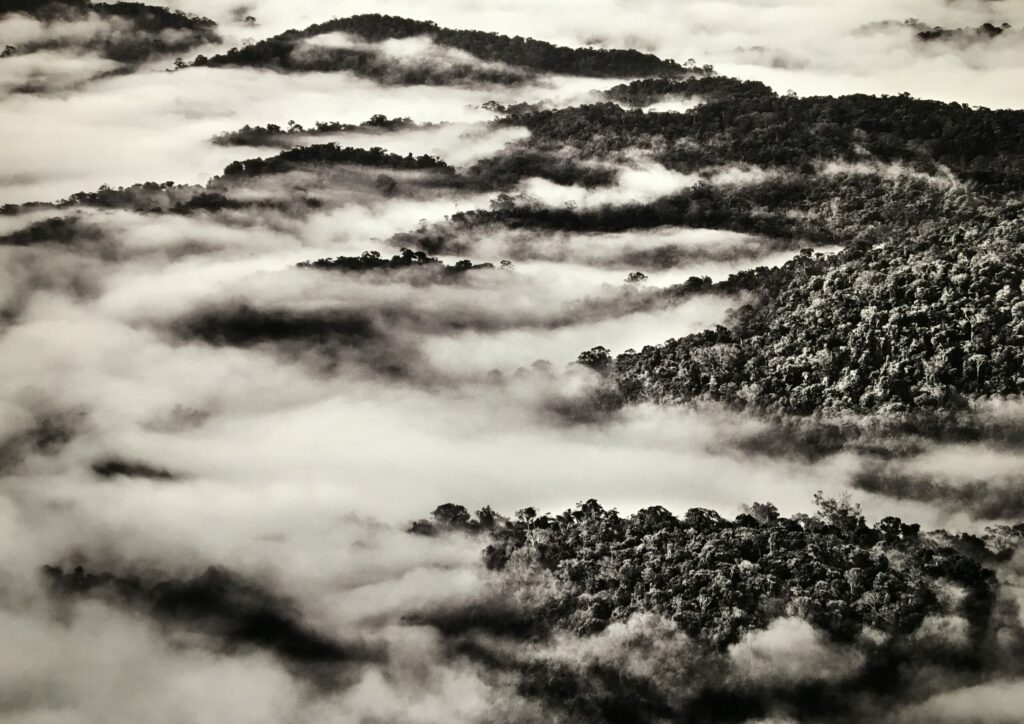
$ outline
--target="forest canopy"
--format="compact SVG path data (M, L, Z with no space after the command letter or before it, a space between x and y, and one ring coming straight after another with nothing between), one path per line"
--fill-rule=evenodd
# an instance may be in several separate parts
M0 10L0 18L16 13L27 15L47 24L82 22L94 17L113 26L105 31L73 41L61 38L34 40L11 48L5 55L27 54L39 50L58 49L74 42L111 60L130 65L136 65L156 57L184 53L202 45L220 42L215 22L209 19L158 6L132 2L92 2L88 0L5 0Z
M232 66L268 67L283 71L350 71L386 82L441 84L461 82L515 84L528 78L531 72L603 77L670 76L690 72L675 62L633 50L610 50L590 48L570 48L532 39L470 30L457 30L439 27L435 23L369 13L312 25L303 30L291 30L248 46L210 57L199 56L194 65L211 67ZM484 65L465 64L435 70L424 64L414 67L398 67L372 47L383 40L426 37L438 45L468 53ZM363 47L319 48L312 54L301 52L303 41L336 32L348 33L371 45Z
M474 516L457 503L438 506L429 520L416 521L409 532L428 536L463 534L479 537L486 566L495 572L496 599L487 606L424 617L450 636L479 636L466 654L488 660L500 652L484 635L546 641L568 633L606 647L623 635L632 646L649 646L652 635L681 659L673 675L663 677L609 662L609 669L560 667L556 656L519 670L531 692L556 702L569 714L604 721L647 721L745 721L780 709L799 719L862 720L877 717L888 702L922 698L942 682L997 675L1001 645L992 637L1018 641L1021 622L1002 610L1006 600L996 573L1024 543L1024 525L995 527L982 536L922 531L920 527L889 516L869 526L857 505L818 494L815 514L783 517L772 503L754 503L730 521L711 509L693 508L680 517L661 507L645 508L625 517L591 499L559 514L542 514L530 507L507 519L487 506ZM776 673L736 674L748 655L762 656ZM791 667L781 657L807 659L806 673L781 674ZM779 636L780 652L767 644ZM791 651L785 640L804 642ZM920 666L932 668L924 682Z

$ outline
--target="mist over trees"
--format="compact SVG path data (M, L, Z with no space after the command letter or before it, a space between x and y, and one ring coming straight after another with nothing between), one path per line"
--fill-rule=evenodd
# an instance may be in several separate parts
M316 122L314 126L307 128L291 120L286 128L275 124L251 126L247 124L241 128L233 131L225 131L211 139L214 144L226 146L288 146L301 144L301 139L313 136L358 132L390 132L421 128L430 128L436 124L418 124L408 117L390 118L382 114L376 114L360 124L350 124L335 122Z
M814 163L830 161L853 162L904 163L924 173L937 173L944 165L960 178L997 190L1013 190L1024 176L1024 138L1021 133L1020 110L973 109L963 104L912 99L908 94L892 96L791 97L777 94L761 84L712 77L683 81L640 82L611 89L611 97L629 102L648 101L676 92L686 96L699 95L703 86L710 91L705 102L684 113L626 110L614 103L593 104L570 108L509 114L505 122L529 127L536 143L569 144L589 154L604 154L629 147L651 150L668 167L691 171L714 165L750 164L765 168L811 171Z
M114 30L9 46L0 65L37 50L88 50L174 90L166 156L198 139L194 166L174 180L132 182L132 166L111 185L0 207L0 350L12 363L0 378L0 537L18 542L0 572L0 631L32 666L0 678L16 684L0 706L28 719L71 710L95 677L113 670L118 687L204 706L202 692L269 689L271 718L389 720L629 722L929 722L952 694L974 722L1010 720L971 708L973 700L1011 698L1024 689L1020 467L1024 428L1024 113L892 95L805 96L635 50L577 47L378 14L339 18L186 60L198 47L223 43L213 20L139 4L12 0L0 18L19 13L47 27L76 22ZM977 50L1017 38L1011 26L944 27L909 21L850 30L898 35L910 48ZM309 109L351 79L366 95L365 122L280 120L348 116L343 105ZM257 77L274 103L226 108L206 97ZM241 4L226 11L232 27L257 28L264 9ZM450 502L406 526L424 500L471 500L478 511ZM99 667L90 655L142 651ZM142 64L179 54L172 70ZM791 512L817 488L813 511ZM59 164L80 159L56 145Z
M220 42L216 23L209 19L158 6L132 2L99 3L88 0L11 0L0 7L0 19L16 14L27 15L48 25L84 22L92 19L115 24L114 32L100 32L90 37L79 40L56 39L52 41L44 39L13 46L10 55L74 46L93 51L108 59L129 65L136 65L158 56L184 53L202 45Z
M892 29L910 31L917 42L926 43L945 44L964 47L989 42L1007 33L1013 34L1013 29L1009 22L986 22L976 27L947 28L940 25L931 25L916 18L909 18L903 21L882 21L868 24L859 28L860 32L867 34Z
M570 715L601 721L741 721L783 710L789 717L849 721L879 715L889 705L926 698L943 681L982 679L1001 669L1001 647L992 637L1019 640L1020 621L1006 614L996 571L1008 562L1024 540L1022 526L993 528L983 537L926 531L892 516L868 526L857 505L817 494L817 513L785 517L770 503L754 503L732 521L712 510L695 508L678 517L662 507L645 508L625 517L590 500L554 516L527 507L509 519L486 507L473 516L462 505L444 504L409 529L412 534L429 536L467 534L479 539L485 564L497 574L496 590L514 589L517 603L503 603L499 593L486 609L439 612L424 619L462 640L468 657L516 672L526 690ZM570 662L551 654L525 665L524 656L509 655L485 636L557 642L567 633L609 648L620 637L640 649L651 645L646 636L656 636L679 660L666 675L633 669L613 658L591 668L579 666L579 650ZM749 657L761 658L766 669L751 668ZM931 671L921 679L926 660Z
M424 252L402 248L398 254L386 259L377 251L367 251L358 256L327 258L303 262L297 266L304 268L349 272L358 272L388 270L400 270L414 268L432 270L440 270L446 273L460 274L468 271L495 268L493 263L474 264L471 260L460 260L452 264L446 264L441 260L430 256Z
M285 172L298 167L311 167L347 164L381 167L398 170L437 170L451 172L451 167L441 160L425 154L414 158L411 153L405 156L389 153L378 147L367 149L348 147L341 147L337 144L328 143L305 146L284 151L277 155L268 159L258 158L233 162L224 168L223 177L244 176L258 176Z
M704 397L799 414L832 410L893 413L963 408L969 399L1021 394L1023 360L1016 353L1024 339L1024 305L1019 301L1024 268L1019 253L1023 233L1019 222L994 220L989 224L930 229L917 238L905 237L879 247L859 244L833 257L802 255L782 268L770 292L736 311L725 327L618 358L617 367L623 386L634 395L677 400Z
M235 66L268 67L286 71L333 71L346 70L387 82L439 84L461 82L515 84L530 77L522 70L597 77L649 76L676 75L688 72L677 63L633 50L611 50L588 48L568 48L532 39L477 31L442 28L434 23L378 14L348 17L312 25L303 30L292 30L242 48L234 48L224 54L196 58L194 65L208 67ZM303 41L336 32L348 33L370 44L392 39L427 37L438 45L466 52L485 63L500 63L513 68L484 67L465 64L434 71L427 64L417 68L399 68L371 48L318 48L315 54L295 53Z

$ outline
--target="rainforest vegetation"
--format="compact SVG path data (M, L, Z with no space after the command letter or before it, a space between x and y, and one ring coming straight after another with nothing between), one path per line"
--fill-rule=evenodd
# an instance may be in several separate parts
M24 14L48 24L83 22L92 19L113 25L110 31L96 33L77 41L59 37L34 41L14 46L5 55L25 54L40 50L59 49L80 42L84 48L94 51L111 60L130 65L138 64L156 57L189 52L199 46L221 41L214 22L208 19L158 6L132 2L93 2L86 0L6 0L0 8L0 18L16 13Z
M569 632L598 646L613 646L620 636L639 648L662 643L660 655L679 657L678 671L663 677L610 663L581 670L559 665L558 657L537 660L527 667L521 655L504 664L521 673L532 693L558 702L571 715L607 721L655 720L744 721L779 707L802 719L822 716L853 721L899 697L913 697L920 686L918 660L934 662L932 677L982 676L998 667L990 658L989 637L996 629L1009 638L1019 636L1020 622L1004 616L996 570L1008 562L1024 541L1024 526L997 526L980 536L926 530L890 516L868 526L857 505L818 494L815 514L783 517L772 503L754 503L730 521L711 509L694 508L678 517L662 507L645 508L625 517L591 499L555 516L527 508L508 519L486 506L474 516L457 504L439 505L430 518L415 522L409 532L429 536L466 534L479 538L486 566L495 573L497 591L513 590L489 604L425 618L450 636L467 636L468 631L542 642ZM803 649L777 652L809 662L806 674L750 680L734 673L748 655L774 657L769 642L777 635L802 639ZM470 658L503 662L502 649L478 640L464 649ZM772 660L776 672L790 666L781 659Z
M212 57L199 56L194 65L213 67L230 66L268 67L283 71L332 71L347 70L388 82L439 84L463 82L519 83L534 72L603 77L665 76L710 72L704 69L685 68L675 62L633 50L610 50L590 48L568 48L533 39L476 31L442 28L433 23L377 14L353 16L313 25L303 30L291 30L268 39ZM301 52L304 41L340 31L372 44L391 39L426 37L438 45L467 53L478 61L433 70L428 63L399 67L371 46L316 48L315 52Z

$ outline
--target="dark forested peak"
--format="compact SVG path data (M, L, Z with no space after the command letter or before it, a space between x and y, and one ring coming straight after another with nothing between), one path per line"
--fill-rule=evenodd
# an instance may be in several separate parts
M987 22L975 27L948 28L936 25L931 25L916 18L910 18L903 21L891 20L868 24L860 28L859 32L870 32L892 28L905 29L913 33L915 40L924 43L940 42L967 45L988 41L998 37L1012 30L1012 26L1006 22L997 23Z
M359 256L340 256L333 258L325 258L313 261L301 262L298 267L344 272L382 271L412 269L438 270L447 274L460 274L468 271L495 268L491 263L474 264L471 260L461 260L452 264L445 264L442 260L430 256L424 252L403 248L399 253L389 258L384 257L377 251L365 251Z
M143 461L127 459L119 456L108 456L94 461L91 466L92 471L101 478L107 479L128 478L139 478L152 480L171 481L180 478L177 474L169 470Z
M527 508L508 519L485 507L474 519L463 506L447 504L435 510L431 520L417 521L409 532L432 535L451 530L488 536L484 557L487 567L520 576L524 562L550 574L556 583L538 602L536 626L588 635L638 614L655 613L673 621L681 630L712 647L723 648L740 640L749 631L767 628L778 616L802 617L837 640L852 641L868 629L886 632L895 641L912 636L928 615L959 614L968 618L976 646L982 644L998 585L992 571L983 567L1022 543L1016 528L1001 528L984 538L921 533L920 527L891 516L869 526L857 505L817 494L817 513L784 518L771 503L755 503L732 521L709 509L693 508L680 518L661 507L647 508L625 517L591 499L555 516ZM956 611L948 610L942 591L948 584L960 587L965 594Z
M379 147L367 149L340 146L334 142L300 147L284 151L270 158L256 158L233 162L224 169L223 178L253 176L280 173L306 167L345 165L358 165L411 171L426 170L453 173L453 169L440 159L427 155L415 157L411 153L405 156L390 153Z
M102 233L98 228L83 221L79 216L70 215L52 217L34 222L23 228L5 235L0 235L0 246L31 246L39 244L56 244L60 245L83 241L95 241L102 238Z
M663 163L689 172L711 166L745 163L759 166L809 170L817 163L836 161L849 162L905 163L925 173L937 174L945 166L960 179L1007 190L1018 188L1024 179L1024 111L971 108L963 104L915 99L906 94L894 96L863 95L807 97L780 96L759 85L712 77L683 82L685 88L705 84L713 91L707 101L684 113L629 111L612 102L551 110L534 110L508 115L500 122L527 126L534 135L534 143L569 144L586 153L596 155L629 148L651 148ZM613 94L630 103L641 103L672 87L672 82L655 81L617 88Z
M93 2L89 0L5 0L4 6L0 10L0 14L21 13L46 21L54 21L75 19L90 12L103 16L118 16L137 19L141 25L159 22L161 27L168 28L191 29L203 27L213 27L217 24L209 19L159 6L133 2Z
M463 171L467 179L488 189L510 190L525 178L542 178L561 185L594 188L613 184L618 174L617 169L610 165L597 162L580 160L557 150L537 150L525 145L508 146L501 152L479 160Z
M431 22L368 13L308 27L304 34L314 35L338 30L354 34L369 41L379 41L391 38L403 38L426 35L436 43L469 52L482 60L520 66L543 72L586 76L613 77L653 75L675 75L686 71L678 63L634 50L609 50L589 48L570 48L519 36L511 37L491 32L443 28Z
M523 71L602 77L669 76L705 71L697 68L685 68L678 63L634 50L609 50L589 48L568 48L528 38L508 36L480 31L447 29L430 22L369 13L313 25L303 30L292 30L243 48L209 58L199 57L195 64L211 66L244 65L290 70L334 71L348 70L386 82L435 84L461 82L517 83L529 77ZM418 68L398 68L374 50L372 44L391 39L409 38L424 36L439 45L468 53L483 63L500 65L466 65L452 69L432 71L425 63ZM346 33L372 45L359 48L321 48L314 54L294 53L304 41L336 31Z
M945 41L965 40L969 41L988 40L999 36L1012 28L1007 22L997 26L987 22L975 28L966 28L946 29L938 26L917 32L916 36L920 41L929 42L938 40Z
M0 16L16 13L25 14L45 22L69 21L83 18L90 12L117 14L113 4L93 2L89 0L7 0L0 9ZM118 3L118 10L122 11L131 5L137 11L143 9L165 13L169 16L178 16L184 19L185 15L162 8L136 3Z
M436 127L441 124L425 123L418 123L407 117L390 118L381 114L375 114L365 121L357 124L334 122L317 122L311 126L304 126L291 120L285 127L276 124L258 125L254 126L246 125L237 130L224 132L211 139L214 144L228 146L289 146L305 137L360 132L383 133Z
M445 533L456 532L473 535L485 533L494 533L497 529L509 525L509 520L493 510L489 505L476 512L476 518L461 504L447 503L439 506L432 511L430 519L421 519L413 522L407 532L418 535L433 536ZM532 509L527 509L517 513L522 517L530 517L536 513L531 513Z
M856 505L818 495L816 514L785 517L771 503L754 503L730 521L712 509L693 508L680 517L658 506L624 517L591 499L556 516L525 508L510 520L499 516L486 531L462 506L447 504L434 511L434 522L420 521L412 532L462 531L487 534L486 563L497 572L500 594L490 606L426 617L445 634L478 630L497 637L572 640L575 652L592 645L605 650L625 634L629 646L646 651L652 644L646 632L674 653L660 659L662 648L649 648L660 672L670 662L688 661L678 676L630 678L635 669L614 666L559 667L559 660L535 662L521 674L532 694L555 702L569 713L587 712L585 720L630 721L607 711L625 711L642 721L745 721L780 709L800 721L863 721L901 697L915 697L922 665L935 677L973 677L990 670L991 631L1003 620L996 577L985 567L1021 545L1019 527L1003 526L981 537L922 532L919 526L889 516L870 526ZM839 666L843 673L810 672L796 680L748 675L751 656L777 672L795 659ZM1003 632L1010 637L1018 636L1019 624L1013 620ZM938 632L946 624L957 629L955 637Z
M307 38L294 30L280 35L209 57L198 55L192 65L198 67L243 67L266 68L281 72L349 72L387 85L517 85L529 79L531 74L521 69L473 62L434 63L423 57L417 62L396 59L372 44L353 47L319 46L305 42Z
M605 92L606 97L614 101L637 107L647 106L667 97L673 97L711 99L734 99L745 96L755 97L776 95L770 87L758 81L741 80L725 76L708 74L693 77L677 78L646 78L615 86Z
M185 52L203 44L219 42L220 38L216 31L216 23L209 19L158 6L132 2L97 3L85 0L6 0L0 10L0 17L14 13L26 14L45 23L76 22L93 17L121 23L114 32L101 33L78 40L55 39L51 41L43 40L12 48L11 54L20 54L37 50L84 46L112 60L128 64L140 63L157 56ZM131 28L121 27L127 22Z
M769 277L770 285L756 291L756 301L737 310L720 334L689 336L617 358L616 373L627 396L673 401L712 399L737 405L798 414L850 410L863 413L903 414L914 411L958 409L972 400L1024 394L1024 359L1020 352L1024 347L1024 233L1019 202L987 220L981 217L958 228L924 227L884 244L857 244L837 255L798 258Z

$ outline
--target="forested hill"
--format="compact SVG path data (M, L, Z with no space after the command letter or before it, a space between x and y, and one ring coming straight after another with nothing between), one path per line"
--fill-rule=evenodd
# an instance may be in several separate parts
M909 237L894 238L883 244L857 244L834 256L800 256L772 275L761 275L754 302L735 311L725 326L620 355L613 366L620 386L628 398L676 402L702 399L789 413L850 410L863 413L897 413L962 409L973 399L1024 393L1024 230L1019 203L998 218L952 228L935 225Z
M865 176L833 179L840 187L822 183L820 202L776 203L776 214L796 213L795 231L817 225L818 236L846 247L834 255L804 253L778 269L756 269L738 273L715 286L725 291L747 293L750 302L732 312L721 327L621 354L610 368L625 399L676 402L714 400L733 406L793 414L858 412L864 414L942 413L966 409L974 400L1021 395L1024 388L1024 204L1017 195L983 194L962 186L944 186L925 182L887 181Z
M348 70L380 78L393 78L394 69L388 69L386 61L370 48L320 48L313 57L300 51L304 41L332 33L346 33L368 43L425 36L436 44L470 54L484 63L498 63L527 71L598 77L621 77L670 76L710 72L709 68L685 68L678 63L634 50L610 50L590 48L570 48L532 39L471 30L447 29L430 22L376 14L367 14L334 20L310 26L303 30L290 30L252 45L208 58L197 58L195 64L202 66L237 66L268 67L280 70ZM433 73L422 67L402 70L407 82L412 82L418 71L420 83L440 83L462 79L503 83L520 81L526 77L522 71L502 71L500 67L462 67Z
M25 14L45 22L71 21L84 18L90 13L103 17L118 17L134 19L139 27L151 30L169 29L186 30L215 27L215 23L211 20L158 6L134 2L93 2L89 0L6 0L0 10L0 16L16 13Z
M529 127L536 147L575 149L582 159L601 158L639 148L670 168L688 172L754 167L768 173L755 183L700 185L651 202L585 210L546 208L525 203L452 217L459 224L499 223L510 226L600 231L651 228L666 224L704 226L847 247L838 256L802 256L779 270L737 274L727 285L752 294L752 301L715 329L621 355L612 368L626 399L666 402L713 400L775 412L806 414L825 411L896 413L963 409L973 400L1024 393L1024 286L1021 186L1024 182L1024 111L983 109L900 96L782 97L761 84L716 77L643 80L613 88L608 96L638 107L666 97L703 97L704 103L684 113L631 111L612 102L552 110L527 109L507 113L502 122Z
M411 533L438 536L457 531L480 536L485 564L497 573L499 600L425 619L450 636L476 631L496 637L544 639L569 633L608 645L622 635L641 648L651 635L661 645L650 654L673 672L661 675L621 666L614 660L580 670L560 665L555 656L520 669L533 691L582 721L754 721L781 708L799 721L876 721L889 702L928 695L919 667L927 665L933 678L993 676L999 668L995 640L1014 641L1020 630L1020 620L1001 616L999 571L1024 541L1024 526L991 528L983 537L924 531L893 516L869 526L857 506L817 494L818 512L783 517L771 503L754 503L732 521L709 509L693 508L680 518L658 506L625 517L591 499L559 514L542 514L528 507L509 520L486 507L473 516L461 505L439 505L431 519L414 522ZM759 657L775 674L763 678L742 675L747 656ZM502 647L481 643L467 655L500 658ZM800 658L812 670L798 677L780 656ZM775 650L776 637L804 643Z
M358 165L399 170L425 170L453 173L453 169L440 159L425 154L415 158L411 154L403 156L387 152L378 147L367 149L348 147L341 147L337 144L327 143L289 149L269 158L256 158L233 162L224 169L224 177L255 176L286 172L291 170L342 165Z
M117 24L105 32L88 31L71 37L56 36L9 47L8 55L26 54L39 50L59 48L74 45L97 51L106 58L126 64L137 64L158 56L187 52L201 45L220 41L215 21L158 6L132 2L96 3L89 0L5 0L0 7L0 18L15 13L24 14L48 24L84 22L90 20Z
M367 13L312 26L304 32L308 35L339 31L351 33L371 42L419 36L429 36L435 43L465 51L485 61L506 63L548 73L602 77L669 76L683 74L684 68L674 61L634 50L610 50L590 48L570 48L520 36L510 37L498 33L444 28L431 22Z
M529 127L537 143L567 144L587 154L604 154L636 147L648 149L668 166L689 172L716 165L751 164L766 168L812 171L815 164L830 162L902 163L927 174L947 168L964 181L975 181L993 189L1018 190L1024 182L1024 111L975 109L962 104L915 99L907 95L883 96L798 97L778 94L759 83L712 77L691 79L640 81L610 90L610 98L632 104L650 103L667 96L702 97L706 101L685 113L630 111L611 103L509 114L505 123Z
M977 633L983 636L985 609L991 605L995 578L984 567L1008 558L1024 539L1023 527L994 529L987 537L921 532L920 527L890 516L869 527L858 506L817 494L818 512L785 519L771 503L755 503L732 521L706 508L692 508L680 519L662 507L646 508L627 518L591 500L556 515L542 515L527 507L510 520L485 507L474 519L461 505L438 506L431 519L414 522L411 533L434 536L452 530L484 535L489 541L482 555L487 568L502 571L525 561L554 574L558 587L540 601L538 628L566 628L589 635L636 613L657 613L669 618L690 635L717 648L733 644L747 631L764 628L785 612L805 618L839 640L853 640L865 625L895 635L911 634L927 616L943 609L936 590L942 580L962 586L967 598L960 603L979 616Z
M214 144L224 146L259 146L286 147L300 144L302 140L311 137L347 133L384 133L416 129L435 128L438 124L420 124L407 117L389 118L382 114L375 114L366 121L356 124L333 122L317 122L311 126L305 127L292 121L286 128L273 124L251 126L247 124L236 130L223 132L211 139Z

